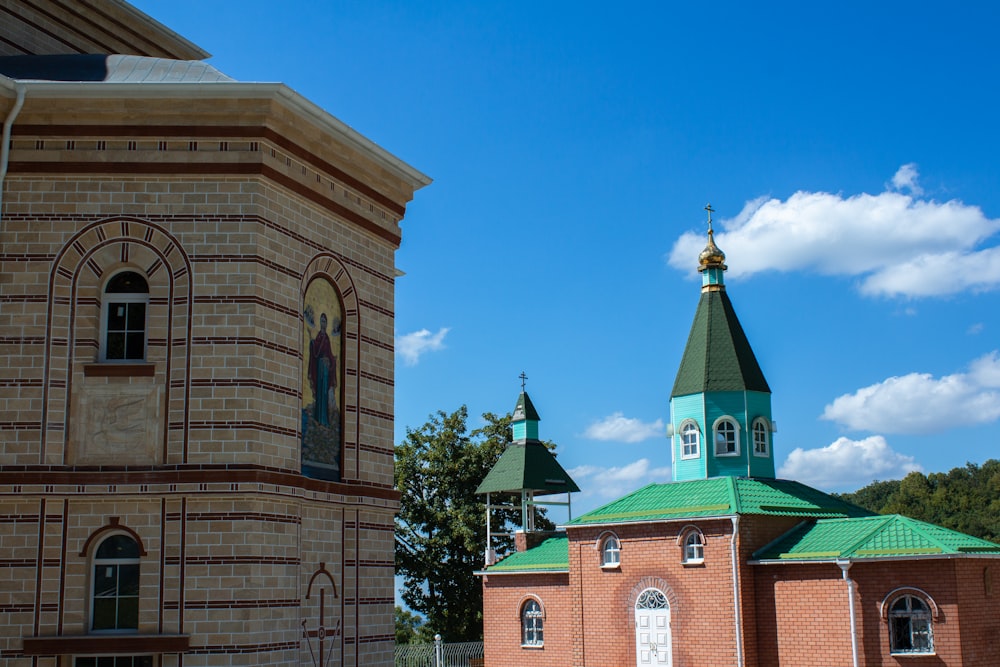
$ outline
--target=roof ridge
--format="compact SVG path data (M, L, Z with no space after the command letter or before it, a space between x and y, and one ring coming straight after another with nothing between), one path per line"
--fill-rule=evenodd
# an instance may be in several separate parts
M892 515L878 515L871 517L858 517L858 519L879 519L880 521L873 528L847 547L842 550L840 554L853 554L864 544L870 541L878 535L886 531L891 521ZM846 521L857 520L851 517L844 517Z

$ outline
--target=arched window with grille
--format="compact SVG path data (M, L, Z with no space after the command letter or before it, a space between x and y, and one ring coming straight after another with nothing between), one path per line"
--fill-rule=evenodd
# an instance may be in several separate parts
M534 599L529 599L523 603L521 612L522 634L522 646L539 647L543 645L543 628L544 620L542 608L538 601Z
M890 653L895 654L929 654L934 652L932 610L927 601L914 594L904 594L895 599L890 605L888 615L890 642Z

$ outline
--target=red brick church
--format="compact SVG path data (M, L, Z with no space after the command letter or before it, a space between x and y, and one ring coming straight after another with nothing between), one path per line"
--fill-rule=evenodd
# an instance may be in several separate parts
M999 545L898 515L875 515L801 483L775 478L770 390L725 290L725 254L715 245L709 219L708 244L700 256L701 298L671 396L672 483L652 484L568 522L559 532L540 533L526 520L514 553L494 563L489 548L482 576L484 592L485 658L487 667L615 667L654 665L681 667L828 667L876 665L995 667L1000 664ZM528 515L535 497L575 489L575 484L556 463L538 464L547 452L538 439L538 416L524 392L515 411L514 442L478 490L486 495L519 494Z

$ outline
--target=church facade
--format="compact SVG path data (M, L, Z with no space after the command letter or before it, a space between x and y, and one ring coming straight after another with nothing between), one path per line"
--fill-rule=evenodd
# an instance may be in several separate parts
M0 179L0 493L0 662L11 667L159 667L211 665L391 665L393 658L393 518L399 499L393 488L394 259L407 202L431 180L282 84L236 82L203 61L209 54L120 0L51 2L18 0L5 4L0 31L0 113L4 121Z
M1000 545L900 516L879 516L795 481L775 479L770 389L730 301L724 284L725 254L715 245L709 217L708 244L699 258L703 287L688 342L671 392L669 429L673 482L646 486L569 522L558 533L520 532L516 552L483 568L486 665L493 667L586 667L657 665L679 667L845 667L905 665L990 666L1000 664L1000 615L994 613L1000 597L995 581L1000 571Z

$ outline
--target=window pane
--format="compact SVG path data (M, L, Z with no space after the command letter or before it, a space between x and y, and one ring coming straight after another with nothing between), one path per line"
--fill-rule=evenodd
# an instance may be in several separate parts
M108 359L125 359L125 335L122 333L114 333L109 331L107 335L106 353L105 356Z
M138 564L125 564L119 566L118 579L118 591L119 595L128 596L137 596L139 591L139 568Z
M138 597L119 597L117 629L138 629L139 604Z
M140 555L137 541L125 535L117 534L119 535L113 535L102 542L95 555L96 559L126 559L131 558L138 559Z
M135 331L144 329L145 325L145 317L146 303L130 303L126 310L127 315L126 317L127 323L126 325L129 330Z
M126 344L125 354L124 358L129 359L143 359L144 355L145 337L144 332L136 332L125 334Z
M95 598L93 601L93 621L92 628L95 630L106 630L115 629L117 602L116 598Z
M96 667L96 657L80 657L76 658L74 663L75 667Z
M146 281L142 276L135 272L129 271L125 271L115 275L108 283L105 289L105 293L148 293L148 285Z
M111 656L102 656L97 659L97 667L115 667L115 657Z
M128 311L128 304L124 303L115 303L113 302L108 305L107 324L108 331L125 331Z
M115 597L117 594L117 581L118 567L115 565L106 565L96 564L94 575L94 598L102 598Z

